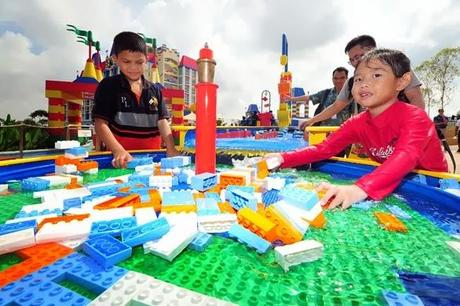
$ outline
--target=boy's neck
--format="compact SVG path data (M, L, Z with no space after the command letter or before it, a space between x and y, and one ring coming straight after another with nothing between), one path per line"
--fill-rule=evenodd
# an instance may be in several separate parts
M394 104L397 100L398 101L397 97L393 97L395 98L387 102L371 108L368 108L368 110L371 116L374 117L375 117L381 114Z

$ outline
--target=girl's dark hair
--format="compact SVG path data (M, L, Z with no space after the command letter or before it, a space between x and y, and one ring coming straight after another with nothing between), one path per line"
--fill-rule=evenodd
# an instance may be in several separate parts
M400 51L396 50L379 48L380 49L375 49L370 51L365 54L361 61L360 65L364 63L367 64L371 60L376 59L386 64L391 67L392 71L397 78L402 77L406 73L410 71L410 60L405 54Z
M140 52L147 55L147 49L146 44L143 38L139 35L133 32L124 31L118 34L114 37L113 43L110 55L117 55L121 52L126 50L132 52Z

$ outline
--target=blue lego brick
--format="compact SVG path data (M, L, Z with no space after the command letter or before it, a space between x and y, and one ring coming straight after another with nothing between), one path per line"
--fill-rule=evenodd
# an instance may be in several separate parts
M188 179L188 177L189 177L187 173L183 172L180 172L177 176L177 177L179 181L178 183L187 183Z
M63 215L62 214L62 210L58 208L54 208L56 209L49 209L37 210L33 210L29 212L21 211L14 217L17 218L21 218L34 217L51 214L55 214L59 216Z
M232 185L228 185L225 192L225 199L230 202L233 195L232 192L234 190L240 190L249 193L254 193L255 191L255 187L251 186L246 186Z
M109 235L103 235L87 240L83 245L83 251L87 254L98 263L105 268L110 267L128 258L132 255L132 247L124 243Z
M15 222L16 223L2 224L0 226L0 235L3 235L18 231L19 231L30 228L35 228L37 224L36 225L36 220L27 220L29 221Z
M232 225L232 226L228 232L229 236L235 238L239 241L247 245L252 248L256 249L257 252L261 253L265 253L271 246L270 242L267 241L250 231L240 225L236 223Z
M160 160L160 167L163 169L168 169L182 167L183 163L182 159L180 159L173 157L165 157Z
M50 181L35 177L24 179L21 182L21 189L24 191L40 191L48 189L50 185Z
M392 291L383 291L382 293L385 300L389 306L423 306L424 304L418 296L412 294L404 293L399 293Z
M147 223L140 226L122 231L121 236L123 243L132 247L135 246L140 245L146 242L159 239L168 232L170 228L169 224L165 218L160 218L158 219Z
M304 96L305 94L305 92L303 88L298 87L294 87L293 89L292 87L292 96L295 97Z
M319 200L317 193L315 191L309 190L304 189L292 186L287 187L282 189L280 194L285 201L290 204L299 208L306 210L310 210Z
M173 191L187 190L191 189L191 185L184 183L178 183L180 184L173 185L171 189Z
M460 182L455 179L439 179L439 183L440 187L442 190L449 189L460 189Z
M146 156L148 157L136 157L132 160L127 163L127 168L129 169L133 169L137 166L153 164L153 159L154 158Z
M162 198L162 204L163 206L174 205L191 205L195 204L192 192L190 191L172 191L168 192L164 192Z
M188 246L189 248L199 252L205 251L204 250L212 241L212 236L211 234L199 232Z
M398 217L402 219L411 219L412 217L406 212L399 207L395 205L386 205L386 206L391 212L393 214Z
M418 174L413 177L412 177L411 181L413 181L424 185L428 185L427 184L426 176L422 174Z
M179 183L179 178L177 176L173 176L172 179L172 186L180 184Z
M80 306L87 305L92 301L85 297L53 282L45 279L41 279L33 278L29 275L19 281L11 283L3 288L2 289L0 297L0 305L69 305Z
M265 206L266 207L267 207L274 203L278 202L281 198L279 194L279 190L273 189L268 191L267 191L262 194L262 201Z
M252 193L248 193L237 189L232 191L232 196L230 202L230 203L234 209L238 210L244 207L248 207L255 211L257 210L257 200Z
M132 173L128 178L128 182L133 183L140 183L144 185L145 186L149 186L149 175L141 175L136 173Z
M63 202L64 210L64 211L74 207L81 207L82 202L81 199L82 198L76 197L74 198L65 199Z
M365 200L367 201L361 201L352 205L352 207L361 209L365 210L369 210L374 204L374 202L369 200Z
M83 147L73 147L75 148L70 148L65 150L66 155L67 154L70 154L76 156L87 156L85 155L89 152Z
M221 199L218 193L214 192L205 192L205 198L211 198L215 200L217 201L215 202L221 202Z
M119 236L123 230L126 230L137 226L137 222L135 217L126 217L128 218L123 218L110 220L106 221L93 222L90 235L90 238L105 234L113 236Z
M197 215L201 216L206 215L211 215L220 214L220 210L219 208L216 200L211 198L200 198L196 200L197 208Z
M73 253L61 259L0 289L0 305L42 305L45 301L47 305L86 305L90 302L84 297L57 284L64 280L69 280L97 294L100 294L109 288L128 272L127 270L116 266L108 268L104 268L92 259L85 255L78 253ZM48 296L48 289L53 289L49 292L54 296ZM33 302L28 299L33 297Z
M217 176L216 174L208 173L202 173L197 175L196 175L191 178L191 185L193 189L200 191L204 191L209 189L213 187L217 184Z

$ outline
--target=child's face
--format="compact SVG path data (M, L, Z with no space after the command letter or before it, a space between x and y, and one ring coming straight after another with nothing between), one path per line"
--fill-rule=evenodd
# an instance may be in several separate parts
M390 66L377 59L372 59L367 62L363 62L359 64L355 72L354 78L354 82L352 90L353 97L361 106L368 108L371 112L375 112L379 113L384 110L396 100L398 93L408 85L407 79L410 81L409 73L406 73L402 78L397 78L394 74Z
M146 67L146 61L147 61L146 57L143 53L139 52L133 52L125 50L113 57L119 67L121 71L126 77L130 81L138 81L143 74Z

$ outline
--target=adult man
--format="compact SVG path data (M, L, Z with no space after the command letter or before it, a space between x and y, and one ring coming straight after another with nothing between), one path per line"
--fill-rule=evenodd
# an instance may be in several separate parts
M301 126L303 129L308 126L312 125L317 122L323 121L338 113L347 106L351 102L352 98L350 94L353 82L350 77L344 85L335 102L325 109L319 114L305 121ZM352 39L345 47L345 52L349 58L349 64L356 68L360 62L365 53L375 48L376 48L376 42L370 35L362 35ZM408 102L423 109L425 105L422 94L420 89L421 83L411 70L411 82L403 91L404 95Z
M321 112L336 101L337 96L340 92L348 77L348 70L343 67L337 67L332 74L332 80L334 87L323 90L311 95L307 95L295 97L288 97L285 99L295 102L299 102L308 103L309 100L311 100L313 104L319 104L315 112L315 116ZM339 125L350 117L350 112L348 108L345 108L337 114L333 116L329 119L319 122L315 123L315 125L332 126L337 126Z
M445 138L444 136L445 134L445 130L448 124L448 119L445 115L444 117L444 110L442 109L438 109L438 115L433 118L433 121L435 125L438 136L441 140Z

